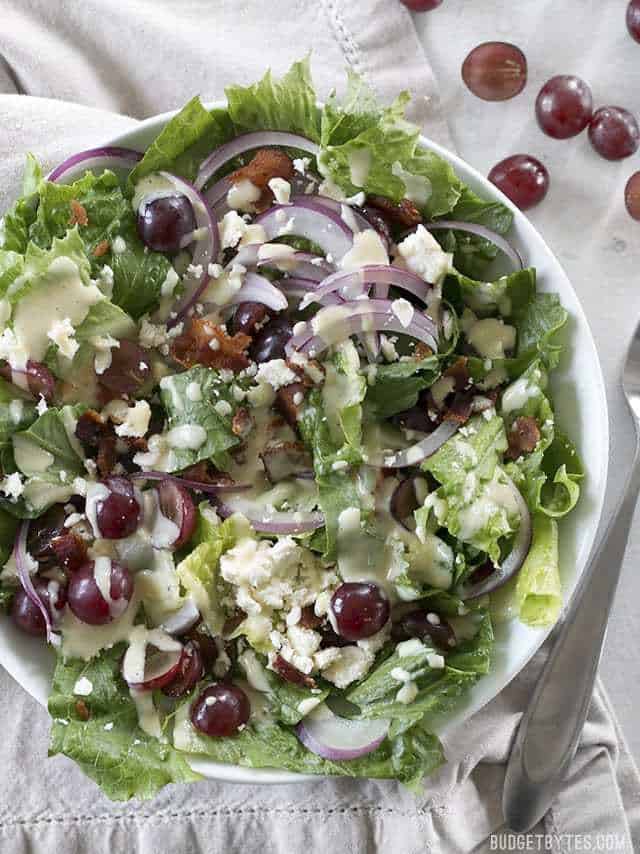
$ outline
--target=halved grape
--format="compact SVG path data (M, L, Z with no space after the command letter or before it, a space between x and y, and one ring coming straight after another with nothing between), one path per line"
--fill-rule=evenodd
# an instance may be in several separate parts
M440 6L443 0L400 0L404 5L411 10L417 12L424 12L433 10Z
M488 42L479 45L468 54L462 66L462 77L469 90L479 98L489 101L503 101L511 98L522 92L527 80L527 64L525 55L517 46L503 42Z
M203 658L198 641L189 640L184 646L178 670L170 682L164 684L162 690L165 695L175 698L183 696L190 692L202 678L204 674Z
M640 140L640 129L634 115L622 107L610 106L604 106L595 112L590 123L588 133L591 143L596 151L603 157L610 160L622 159L636 153Z
M52 544L53 540L66 532L65 523L66 515L63 504L56 504L51 507L41 516L31 522L27 537L27 550L40 563L47 563L56 560L56 553Z
M216 737L221 737L233 735L248 721L251 709L249 701L245 693L239 687L229 684L215 684L205 689L191 706L191 720L194 727L209 736Z
M182 242L196 227L195 215L190 201L183 195L168 195L142 203L137 219L137 227L139 235L144 244L155 251L173 253L178 252L183 246Z
M580 133L588 125L592 115L593 105L591 89L582 79L572 75L557 75L546 82L539 92L536 102L536 114L539 125L546 134L557 139L570 138Z
M397 640L404 640L415 637L422 640L431 641L442 649L449 649L456 645L456 639L452 628L448 622L436 614L419 608L403 615L394 625L392 629L392 636Z
M138 526L140 520L141 508L134 491L132 484L126 478L114 476L108 478L103 482L110 492L107 497L97 503L96 512L96 518L100 534L107 539L123 539L134 533Z
M625 203L628 211L631 217L640 221L640 171L636 171L628 180L625 190Z
M388 620L390 611L389 600L377 584L369 582L344 582L335 592L331 600L331 607L339 635L348 640L355 641L369 637L381 630Z
M24 589L20 588L16 592L13 599L11 610L12 619L21 630L31 635L44 637L46 633L46 627L43 615L34 602L29 598ZM67 592L65 587L57 582L40 577L34 577L33 582L34 589L48 611L53 620L61 615L67 600Z
M256 335L250 349L251 358L259 363L281 358L285 358L285 346L293 333L292 326L288 318L283 315L279 315L270 320Z
M131 574L127 568L115 562L111 562L109 594L111 602L104 598L98 586L95 576L95 564L91 560L71 575L67 594L69 606L71 610L78 619L90 625L101 625L111 622L114 618L114 611L123 611L130 600L133 593L134 585Z
M640 0L631 0L628 5L626 15L626 21L628 30L633 39L640 43Z
M196 508L189 492L185 487L167 478L161 482L158 488L159 509L163 516L175 524L179 531L179 536L171 545L171 549L177 549L189 541L194 533L197 521Z
M489 180L493 183L522 210L527 210L540 202L546 195L549 185L549 175L545 166L538 160L530 155L520 154L508 157L494 166L489 174Z

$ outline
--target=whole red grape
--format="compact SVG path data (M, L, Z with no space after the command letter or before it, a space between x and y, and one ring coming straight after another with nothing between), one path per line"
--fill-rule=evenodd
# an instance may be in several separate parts
M441 5L442 0L400 0L404 5L411 10L417 12L423 12L430 11Z
M633 39L640 43L640 0L631 0L628 5L626 15L626 21L628 30Z
M634 115L624 108L613 106L604 106L595 112L589 126L588 136L595 150L603 157L610 160L622 159L636 153L640 140L640 129Z
M538 204L546 195L549 185L549 175L545 166L538 159L526 154L518 154L506 158L494 166L489 174L489 180L493 183L522 210L526 210Z
M640 171L636 171L628 180L625 190L625 203L630 216L636 220L640 221Z
M540 127L548 135L557 139L566 139L576 135L586 128L592 118L593 103L590 87L580 78L570 75L558 75L546 82L538 94L536 102L536 116Z

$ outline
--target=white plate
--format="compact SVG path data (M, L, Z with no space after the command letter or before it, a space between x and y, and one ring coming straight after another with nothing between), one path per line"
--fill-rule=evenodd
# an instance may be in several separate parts
M609 442L606 395L596 348L586 319L577 297L564 271L538 232L522 213L486 179L457 156L422 136L421 144L449 161L461 179L481 196L501 201L514 212L514 225L508 239L520 250L526 264L537 267L539 289L557 293L571 317L566 332L569 345L559 370L553 374L552 387L558 422L577 444L587 472L578 506L560 525L561 572L566 603L572 595L593 544L602 510L608 466ZM497 626L494 666L492 672L478 682L439 734L446 736L497 695L521 670L547 637L549 629L531 629L517 622ZM18 631L9 620L3 618L0 622L0 664L41 704L46 705L53 666L53 655L41 642ZM194 758L191 763L196 770L211 778L235 782L268 784L320 779L274 770L251 769ZM104 143L144 150L174 114L167 113L142 121L135 130Z

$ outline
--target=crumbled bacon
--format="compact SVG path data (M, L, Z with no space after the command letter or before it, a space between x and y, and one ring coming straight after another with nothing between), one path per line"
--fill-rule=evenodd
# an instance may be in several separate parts
M108 252L110 248L110 244L108 240L101 240L95 247L93 251L93 256L97 258L104 256Z
M470 417L473 411L473 399L474 395L472 391L467 391L463 392L456 392L451 402L447 404L446 410L444 413L444 420L450 421L454 421L460 424L464 424Z
M269 181L274 178L280 178L290 181L294 174L293 161L283 152L277 149L259 149L247 165L240 168L227 177L234 183L244 180L248 180L263 192L257 204L258 209L263 209L269 205L273 199L273 195L268 186Z
M260 455L269 481L275 484L305 470L312 470L313 462L311 455L301 442L287 441L268 445L261 451Z
M68 571L73 572L80 568L86 561L87 557L87 547L85 542L70 530L69 532L53 538L51 542L51 546L56 556L57 561L61 567Z
M423 220L422 216L414 202L406 198L397 203L385 197L377 195L369 195L366 199L367 205L371 206L382 212L390 220L397 225L407 228L419 225Z
M454 379L454 390L459 392L468 388L470 384L471 380L467 365L468 361L466 356L460 356L444 371L443 376Z
M530 453L536 448L541 436L540 431L535 418L528 416L519 416L513 423L507 435L509 447L505 455L508 459L513 460L517 459L523 454Z
M82 721L87 721L90 717L90 712L88 707L84 700L77 700L75 703L75 709L78 716Z
M287 359L286 364L298 377L300 381L305 387L309 388L322 382L326 372L324 365L316 360L312 359L308 359L302 364L295 363Z
M303 673L287 661L281 655L277 655L274 660L273 665L273 669L284 679L290 683L309 688L316 688L316 683L314 679L308 675Z
M314 605L307 605L302 608L299 624L301 627L309 629L317 629L323 624L323 618L315 614Z
M242 407L237 410L232 419L232 423L231 428L234 435L244 439L252 429L254 423L253 418L250 413L246 408Z
M75 430L75 436L81 443L86 448L94 449L98 447L102 439L111 432L111 428L104 420L100 414L94 410L88 408L78 419Z
M228 369L236 372L248 367L250 361L245 352L251 342L250 336L240 333L230 336L224 327L216 324L209 318L195 318L191 320L183 333L173 340L170 351L173 359L186 368L199 364L220 369Z
M73 198L70 202L70 206L71 212L69 220L69 224L72 225L86 226L88 223L88 217L85 207L77 200Z
M117 460L117 454L116 439L115 435L106 435L100 441L96 461L98 471L101 477L105 477L112 473Z
M417 359L421 360L429 357L433 355L433 350L427 345L423 342L419 341L416 345L413 351L413 356Z
M297 423L301 408L301 404L294 403L294 399L299 394L304 395L306 389L303 382L297 382L280 388L276 393L274 405L286 421L292 428L296 429Z

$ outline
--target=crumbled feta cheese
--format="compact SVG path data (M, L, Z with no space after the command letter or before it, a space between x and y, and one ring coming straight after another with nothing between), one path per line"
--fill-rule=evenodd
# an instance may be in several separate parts
M251 212L255 211L255 203L260 199L262 192L260 188L256 186L248 179L244 179L233 183L228 192L226 198L228 206L233 209Z
M291 190L291 186L289 182L284 179L279 177L276 177L269 180L268 185L274 195L275 201L279 204L288 204L290 200Z
M0 336L0 358L8 361L12 368L24 368L27 362L28 356L23 346L18 340L13 329L6 327Z
M201 426L197 424L186 424L171 428L167 434L166 439L171 448L197 450L207 441L207 434L205 429Z
M301 616L301 609L299 605L294 605L291 610L286 617L286 622L287 626L296 626L300 622Z
M258 259L276 267L283 272L291 272L297 265L297 261L295 257L296 250L291 246L285 244L269 243L262 244L258 251Z
M443 656L439 654L435 653L429 653L427 656L427 662L429 666L434 669L441 669L445 667L445 660Z
M95 348L96 352L94 360L94 367L96 374L101 375L110 367L112 360L112 348L120 348L120 342L110 335L92 337L89 343Z
M256 382L263 382L267 383L276 391L282 387L294 383L297 379L297 375L291 370L283 359L274 359L260 364L256 377Z
M352 248L344 255L339 265L344 271L356 270L369 265L389 265L389 259L386 248L377 232L372 229L366 229L354 235Z
M235 247L242 240L247 228L247 224L243 218L234 210L230 210L224 216L222 220L218 222L218 227L222 249L231 248Z
M197 264L197 265L190 263L187 268L187 275L194 279L200 279L204 273L203 268L201 264Z
M425 645L417 638L413 638L399 643L396 647L396 652L400 658L409 657L423 653L426 649Z
M57 345L61 354L70 359L74 357L80 346L75 339L75 329L71 323L70 319L68 317L54 322L47 333L47 337L55 344Z
M116 434L121 437L130 437L139 438L144 436L148 429L151 416L151 408L146 400L138 400L132 407L128 407L126 413L124 421L119 425L115 429Z
M24 488L20 474L16 472L4 477L0 483L0 491L9 498L13 500L17 500L23 492Z
M47 411L48 407L47 403L44 396L40 395L38 402L36 405L36 410L38 415L42 415Z
M397 702L407 705L414 701L418 693L418 689L416 683L412 681L406 681L398 691L395 698Z
M397 317L402 327L406 329L412 322L414 314L414 309L411 303L404 298L400 298L393 301L391 306L393 314Z
M112 243L112 249L113 253L119 255L124 253L127 248L125 240L121 236L117 236Z
M214 408L217 414L223 417L227 417L231 415L233 411L232 406L225 400L220 400L215 404Z
M196 382L192 382L187 385L186 390L186 396L189 400L194 402L198 402L202 400L202 389L200 384Z
M438 242L421 223L414 232L406 237L398 246L398 250L408 269L420 276L426 281L439 285L447 274L452 264L452 255L443 251Z
M164 297L168 297L172 295L179 281L179 277L173 266L170 266L166 276L161 286L160 294Z
M374 660L374 655L358 646L346 646L339 649L339 655L330 663L321 669L322 676L339 688L344 688L353 682L362 678L368 671Z
M92 693L93 689L93 684L88 678L83 676L78 679L75 684L73 688L73 693L78 696L88 696Z
M110 731L113 729L114 725L114 723L112 722L108 722L104 724L103 729L106 731Z
M145 349L159 348L167 343L167 327L163 324L157 324L151 323L146 315L141 318L139 334L139 344Z
M303 176L306 176L306 171L309 166L311 162L311 159L307 157L300 158L293 159L293 167L296 172Z
M215 279L220 277L223 272L223 268L220 264L214 263L209 263L207 272L210 277Z

